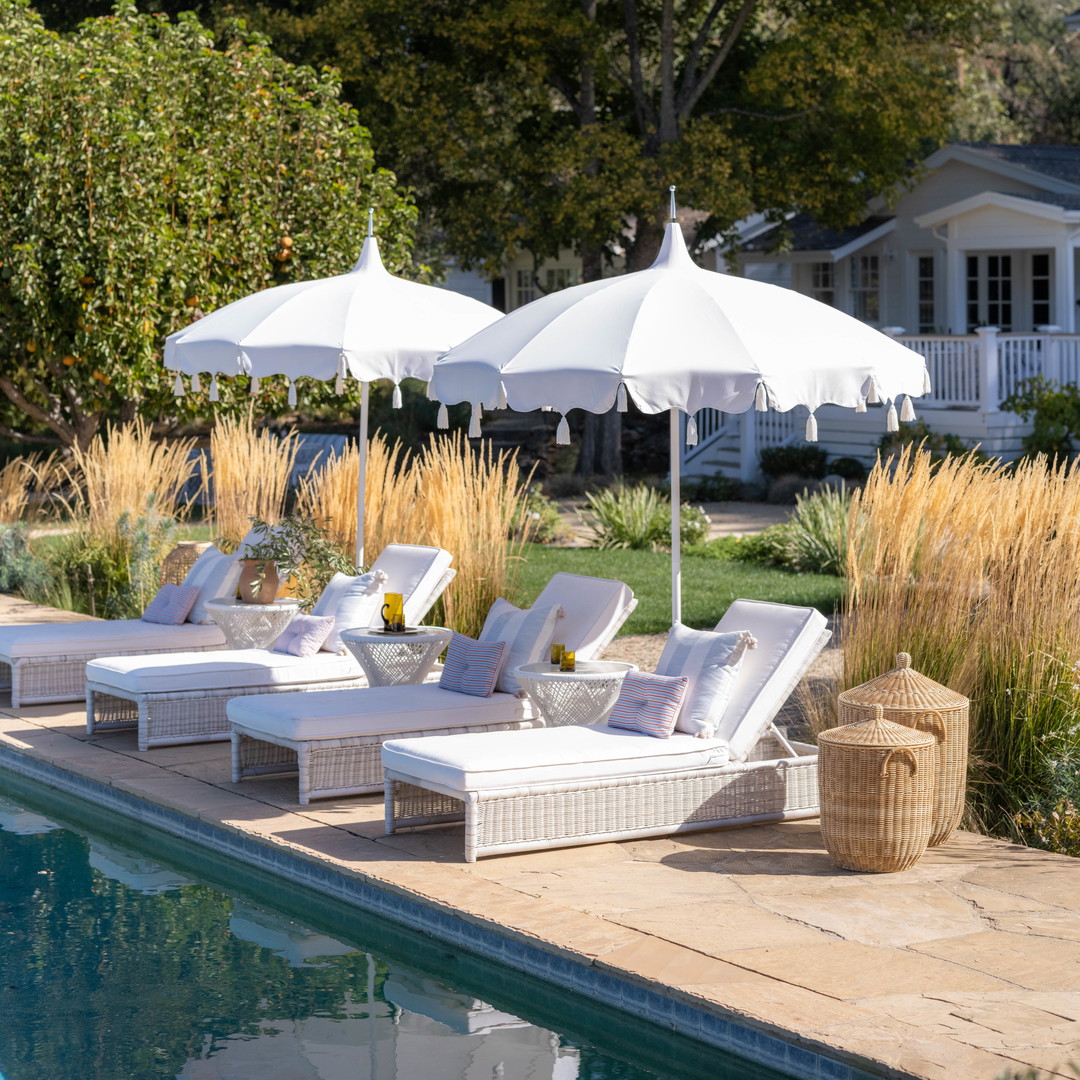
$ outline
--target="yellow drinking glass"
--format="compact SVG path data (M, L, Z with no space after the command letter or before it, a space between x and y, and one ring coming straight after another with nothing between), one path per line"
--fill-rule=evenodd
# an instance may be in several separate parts
M566 672L572 672L576 670L575 655L575 651L564 649L561 656L560 666L560 670Z
M564 645L561 643L552 643L550 654L550 662L552 666L558 667L561 663L564 650Z
M403 593L384 593L385 598L382 610L382 616L385 630L389 632L404 632L405 626L403 608Z

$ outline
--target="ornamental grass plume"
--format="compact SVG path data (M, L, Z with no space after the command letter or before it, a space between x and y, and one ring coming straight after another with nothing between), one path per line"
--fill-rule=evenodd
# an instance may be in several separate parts
M848 521L848 624L844 632L842 688L850 688L893 668L897 652L909 652L918 671L972 699L972 723L968 824L999 835L1014 830L1017 812L1043 796L1048 740L1067 740L1070 752L1080 751L1080 730L1075 723L1080 695L1080 471L1039 458L1009 467L964 456L934 463L926 451L909 447L894 459L879 462L853 500Z
M273 524L284 514L291 472L295 462L298 446L298 435L293 431L282 437L266 429L257 430L250 409L247 416L234 419L219 416L210 438L212 509L215 534L232 551L250 529L250 518L255 517Z
M61 459L58 452L47 455L35 453L14 459L0 469L0 525L14 523L46 511L50 493L58 484L61 478Z

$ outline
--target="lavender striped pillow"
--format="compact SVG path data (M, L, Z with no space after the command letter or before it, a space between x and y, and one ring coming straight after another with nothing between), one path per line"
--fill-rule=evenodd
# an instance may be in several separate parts
M619 695L608 719L608 726L640 732L658 738L668 738L673 732L676 720L689 680L684 676L674 677L641 672L628 672L624 679Z
M334 616L321 616L297 614L290 621L285 630L273 644L272 651L287 653L301 657L315 656L335 626Z
M197 600L199 593L198 586L168 583L161 586L154 598L148 605L141 616L142 621L168 625L179 625L183 623Z
M439 684L441 688L460 693L483 697L491 696L503 662L507 646L505 641L480 642L455 631L449 644Z

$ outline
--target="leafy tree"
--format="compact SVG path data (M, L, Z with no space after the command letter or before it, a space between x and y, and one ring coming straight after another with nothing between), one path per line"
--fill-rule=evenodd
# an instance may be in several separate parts
M118 3L114 15L86 20L73 35L48 32L23 0L0 0L0 380L7 407L0 410L0 434L41 434L66 444L87 444L104 420L163 415L188 420L206 408L206 395L190 394L175 404L161 357L162 338L200 314L267 286L345 271L361 249L369 206L376 206L387 264L406 263L415 210L387 171L376 169L368 133L340 100L336 78L280 60L260 37L225 27L220 49L192 14L169 18L139 14L130 0ZM284 387L271 390L270 407L284 403ZM224 391L222 408L242 391Z
M620 252L629 271L649 265L659 245L668 183L677 184L681 204L701 208L694 220L697 243L728 233L736 220L758 211L780 220L792 209L810 210L828 224L846 224L865 212L866 200L904 178L917 158L948 131L956 46L968 40L980 0L505 0L232 0L228 10L245 12L291 58L336 64L371 127L381 154L420 195L421 203L460 262L494 271L515 251L531 251L539 264L567 247L581 254L586 280L601 276L605 261ZM594 471L617 434L617 425L583 444L584 471Z

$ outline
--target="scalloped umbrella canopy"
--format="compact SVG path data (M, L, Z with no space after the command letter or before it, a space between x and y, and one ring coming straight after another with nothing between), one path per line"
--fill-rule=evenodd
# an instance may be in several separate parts
M388 273L381 260L376 238L369 234L354 268L345 274L273 287L228 304L167 337L165 345L164 367L182 374L243 375L254 377L287 376L291 384L300 376L326 380L350 374L363 383L359 432L360 456L357 563L363 564L363 514L368 424L368 382L386 377L398 385L404 378L430 380L434 360L452 346L503 316L497 309L455 291L412 282Z
M657 259L648 269L562 290L521 307L452 349L436 362L429 392L445 404L468 402L474 406L473 434L478 434L480 407L509 407L522 412L549 406L564 415L558 438L569 441L565 414L575 407L599 414L621 405L623 390L646 413L670 412L673 534L672 621L681 621L679 534L679 416L708 407L732 413L771 408L784 412L801 405L809 410L807 438L817 438L813 410L827 403L863 410L867 400L887 402L890 426L896 418L895 401L930 390L924 358L886 335L833 308L789 289L702 269L691 260L677 222L670 221Z

